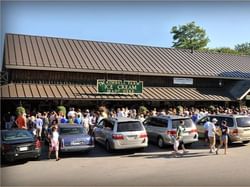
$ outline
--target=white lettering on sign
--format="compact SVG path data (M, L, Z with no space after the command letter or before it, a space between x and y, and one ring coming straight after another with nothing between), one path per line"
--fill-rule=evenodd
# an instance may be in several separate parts
M173 81L174 84L180 84L189 85L193 85L193 78L174 78Z

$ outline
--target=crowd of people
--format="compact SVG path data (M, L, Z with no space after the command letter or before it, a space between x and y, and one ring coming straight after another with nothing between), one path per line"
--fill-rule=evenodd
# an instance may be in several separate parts
M10 115L9 119L10 120L6 119L2 128L8 129L16 125L21 128L26 128L33 132L36 136L41 137L42 135L42 129L46 127L50 127L54 123L74 123L83 125L87 132L91 131L94 125L103 118L110 117L127 117L137 119L139 119L143 122L146 118L151 116L168 115L172 115L189 116L195 122L205 115L212 114L233 114L250 115L250 108L245 107L240 109L232 107L232 108L217 107L212 110L205 108L183 107L182 109L178 109L178 107L171 107L167 109L157 109L155 108L151 110L144 109L144 110L129 109L128 107L124 107L113 109L108 109L104 106L100 106L97 110L91 110L87 109L83 110L79 109L75 109L74 107L70 107L68 112L65 114L60 112L52 111L45 112L38 111L40 112L35 111L28 114L23 114L23 118L19 117L15 117L15 115Z
M246 107L240 109L238 108L229 108L217 107L210 111L209 108L196 108L192 107L190 108L184 107L180 108L176 107L172 107L167 109L158 109L147 110L144 106L144 110L138 109L130 109L127 107L117 108L108 110L106 107L102 106L96 110L92 110L86 109L82 111L81 109L75 109L74 107L70 107L66 115L65 113L53 111L49 112L32 112L29 114L24 113L16 118L14 115L9 117L9 121L5 121L5 128L8 129L14 127L27 129L37 137L37 138L42 139L44 138L44 130L51 129L51 148L49 151L49 158L53 149L56 153L56 160L59 160L58 153L58 144L57 124L63 123L78 124L82 125L91 136L94 127L101 119L109 117L126 117L138 119L143 122L146 118L151 116L166 115L173 115L188 116L195 122L205 115L212 114L233 114L250 115L250 110ZM222 145L225 144L225 155L227 150L227 133L228 129L225 124L221 124L219 128L221 133L221 143L216 150L215 145L215 136L218 131L215 126L217 119L213 118L211 122L205 123L204 127L206 130L206 137L209 144L210 152L218 152ZM180 123L180 125L176 134L174 145L174 153L177 154L178 152L178 147L181 146L184 153L187 152L181 139L184 129ZM223 123L227 123L224 120Z

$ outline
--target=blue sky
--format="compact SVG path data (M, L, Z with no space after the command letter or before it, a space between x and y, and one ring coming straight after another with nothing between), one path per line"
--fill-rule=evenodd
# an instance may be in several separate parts
M27 2L23 1L19 2L11 1L2 1L1 4L1 43L1 47L3 44L4 33L15 33L58 37L102 41L124 43L166 47L172 47L172 36L170 33L171 28L176 25L181 25L193 21L198 25L204 28L210 40L208 47L212 48L219 47L229 47L233 48L238 43L250 42L250 2L220 2L214 1L202 2L196 1L172 2L168 1L164 2L155 2L151 1L143 2L93 2L79 1L75 2L65 1L60 2L32 1Z

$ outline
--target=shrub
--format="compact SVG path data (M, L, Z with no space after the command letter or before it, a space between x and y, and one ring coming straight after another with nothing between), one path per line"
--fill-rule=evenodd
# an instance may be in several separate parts
M16 113L18 116L24 114L25 112L25 108L21 106L20 106L16 108Z
M215 106L211 105L208 107L208 110L211 112L217 111L216 110Z
M66 108L63 106L58 106L57 109L58 114L59 113L64 113L62 114L66 115Z
M145 114L148 110L145 106L140 106L139 109L139 113L141 114Z
M180 105L176 107L177 111L177 113L182 114L184 112L184 108Z

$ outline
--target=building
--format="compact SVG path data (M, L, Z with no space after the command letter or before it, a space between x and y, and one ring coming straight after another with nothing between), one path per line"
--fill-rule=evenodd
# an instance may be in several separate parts
M164 107L180 105L190 106L193 105L211 105L209 104L228 106L250 105L250 56L242 56L176 49L146 46L78 40L16 34L6 34L5 41L3 65L1 76L1 91L2 113L15 109L20 103L28 109L47 110L58 105L85 107L95 107L101 104L116 106L122 105L124 106L145 105L155 107ZM103 79L106 85L107 80L129 80L143 83L142 93L135 94L133 90L126 93L123 89L122 93L106 93L98 92L97 87L97 80Z

